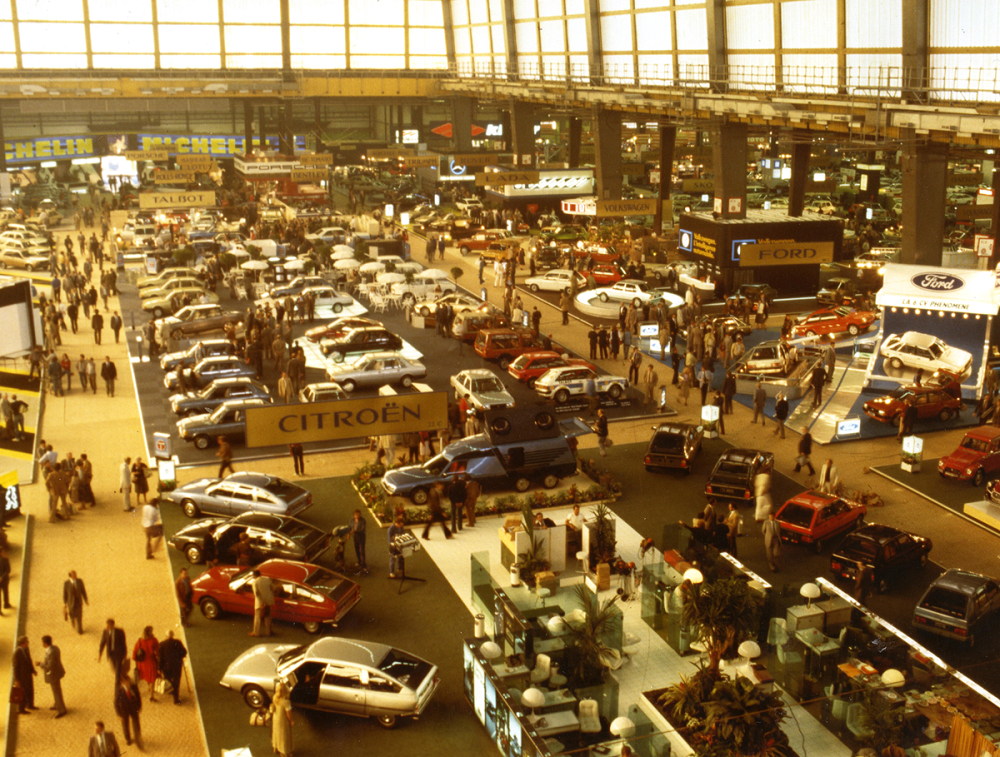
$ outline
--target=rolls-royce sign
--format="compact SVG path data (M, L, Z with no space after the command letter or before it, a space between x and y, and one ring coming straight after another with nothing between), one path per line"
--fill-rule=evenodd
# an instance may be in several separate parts
M925 291L934 292L955 292L965 286L965 281L960 277L953 274L933 272L927 272L912 276L910 280L913 286Z

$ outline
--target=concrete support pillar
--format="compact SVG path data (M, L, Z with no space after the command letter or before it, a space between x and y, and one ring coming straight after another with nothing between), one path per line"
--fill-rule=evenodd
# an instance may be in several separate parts
M249 154L253 149L253 107L250 100L244 100L243 105L244 127L244 153Z
M467 97L457 97L452 101L453 115L453 139L456 153L467 153L472 151L472 140L471 133L475 103L474 99Z
M580 164L580 152L582 137L582 120L578 117L570 117L568 121L568 152L567 150L569 168L578 168Z
M803 213L811 147L811 143L796 143L792 147L791 170L791 178L789 186L789 197L788 216L800 217Z
M260 146L260 151L266 151L268 148L266 141L266 107L262 105L258 107L258 122Z
M1000 170L994 170L990 167L991 179L990 179L993 192L994 201L992 205L990 234L994 241L993 253L989 264L991 268L995 269L1000 262L1000 220L1000 178ZM984 179L987 167L984 160ZM2 141L2 130L0 130L0 141Z
M660 141L660 179L658 185L658 202L655 215L653 228L658 234L663 228L664 220L672 225L673 218L664 219L663 212L664 201L669 200L671 192L672 173L677 130L675 126L671 126L661 123L659 127Z
M944 210L947 182L948 147L941 145L917 145L904 141L902 160L902 176L903 206L902 223L903 229L901 263L939 266L942 261L942 247L945 225Z
M535 109L533 104L514 100L511 103L510 112L512 143L512 151L515 157L514 164L520 166L535 166L535 145L534 124Z
M291 107L288 103L284 103L279 106L279 152L284 155L294 155L294 141L291 135Z
M622 180L621 113L594 107L593 113L592 130L594 136L595 158L595 173L597 197L600 200L619 200L622 196Z
M722 218L746 218L747 146L748 129L746 124L734 123L725 123L713 131L713 159L715 179L715 209Z

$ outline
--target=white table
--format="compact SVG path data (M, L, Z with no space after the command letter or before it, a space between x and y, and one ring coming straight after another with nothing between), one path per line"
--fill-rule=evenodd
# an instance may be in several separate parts
M576 715L571 711L559 711L537 716L529 716L529 719L539 736L547 737L579 730L580 724Z

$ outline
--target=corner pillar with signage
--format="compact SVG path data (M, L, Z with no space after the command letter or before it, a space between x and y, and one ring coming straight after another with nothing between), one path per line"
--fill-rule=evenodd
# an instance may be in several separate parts
M454 147L457 152L472 152L472 127L476 101L468 97L457 97L452 100L453 124L453 133Z
M595 174L597 198L603 200L619 200L622 196L622 128L621 113L596 107L593 110L592 130L594 139L595 159Z
M535 108L533 104L513 99L510 106L510 130L512 141L513 165L523 167L533 167L535 163Z
M654 218L654 231L658 233L665 228L664 221L667 221L666 228L672 227L673 217L672 205L669 205L673 168L674 154L677 130L675 126L669 125L665 122L660 122L659 126L660 144L660 166L658 178L656 183L658 204Z
M789 217L801 217L803 213L806 188L808 181L809 162L812 144L811 140L804 142L796 141L792 146L791 173L789 188L788 213ZM796 139L801 138L796 133Z
M942 241L945 233L945 218L941 210L945 203L947 184L948 146L930 145L917 145L904 141L902 160L902 179L903 201L901 262L926 266L942 265Z
M580 150L582 138L582 119L572 115L568 120L568 162L570 168L578 168L580 164Z
M742 219L747 217L746 197L747 191L747 148L748 128L746 124L734 123L724 123L713 131L713 160L715 181L714 212L727 219Z

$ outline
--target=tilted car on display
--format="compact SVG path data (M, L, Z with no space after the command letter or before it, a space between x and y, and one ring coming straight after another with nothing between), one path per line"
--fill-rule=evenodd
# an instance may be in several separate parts
M263 577L271 579L275 602L270 611L273 620L301 624L308 633L317 634L326 626L336 627L339 622L361 599L360 586L349 578L314 564L274 559L260 564L257 569ZM229 566L210 568L192 580L193 602L207 619L216 620L224 613L254 616L253 571L242 567Z
M624 396L629 384L628 379L620 376L606 375L599 375L592 369L581 366L554 367L537 379L534 386L536 393L541 397L554 400L558 404L565 404L572 396L584 396L588 380L594 380L598 394L605 394L613 400L617 400Z
M933 372L941 368L962 377L971 371L972 355L968 352L948 345L937 337L919 332L909 331L901 335L891 334L884 339L880 347L880 353L887 364L893 368L898 369L905 366L912 369Z
M139 292L140 299L144 301L155 297L164 298L168 296L176 290L181 289L204 289L204 282L194 276L183 276L173 278L158 284L158 285L141 288Z
M830 539L864 524L867 507L863 504L814 490L810 490L795 496L779 508L776 514L782 541L799 544L811 544L817 553L821 552L824 543L829 543Z
M191 366L207 357L226 356L236 356L236 346L231 342L224 339L206 339L184 350L165 354L160 356L160 368L166 371L174 371L182 361Z
M545 409L511 409L485 412L485 432L467 437L446 446L442 452L421 465L414 465L388 470L382 479L383 489L388 496L409 497L416 505L426 504L429 489L437 481L448 481L456 474L467 473L485 488L513 488L519 492L526 492L536 482L547 488L555 487L560 479L576 473L577 462L567 438L591 433L592 429L580 419L571 418L558 422L553 414Z
M197 338L201 335L214 332L222 332L227 325L234 325L239 335L246 314L234 311L225 311L217 304L195 304L184 307L172 315L157 320L156 326L162 341L167 342L171 339Z
M202 478L182 485L166 494L169 500L178 504L187 517L195 518L202 514L213 515L234 516L247 512L260 512L274 514L295 516L312 506L312 494L302 487L280 478L261 473L239 471L224 479L212 478Z
M339 363L328 364L326 371L328 381L337 383L346 393L351 393L360 388L372 389L391 384L398 384L407 388L411 386L414 379L424 378L427 374L427 368L418 361L404 357L401 353L393 351L369 352Z
M652 428L654 432L643 458L646 471L680 468L689 475L695 459L701 451L704 431L703 426L683 423L666 423Z
M1000 470L1000 428L992 426L981 426L966 433L959 446L952 453L938 460L938 472L943 477L971 481L974 486L979 487L989 478L993 478Z
M451 376L450 383L456 394L456 398L467 397L473 407L480 410L506 408L511 408L515 406L515 401L513 397L505 388L501 380L492 372L487 369L470 369Z
M223 436L232 441L245 437L246 431L245 413L247 408L264 406L271 404L271 399L253 398L249 399L228 400L218 407L210 414L195 415L179 420L176 424L179 436L185 441L192 442L196 448L203 450L217 443L218 437Z
M196 278L200 275L197 270L187 267L170 267L165 269L155 276L142 278L138 280L137 285L141 291L148 288L161 286L167 282L176 278Z
M418 300L413 307L416 312L425 317L436 314L438 308L446 304L450 305L454 314L477 310L484 306L484 302L469 295L457 291L439 296Z
M759 344L747 350L743 357L736 365L736 371L760 375L788 375L794 367L794 359L795 351L786 342L768 341Z
M194 287L189 286L175 289L163 297L152 297L142 302L142 309L158 319L167 314L174 313L186 307L184 303L185 299L192 303L209 304L217 303L219 299L218 295L213 292L209 292L200 286Z
M791 333L795 337L800 337L847 333L854 337L868 329L877 318L877 314L866 311L858 311L848 307L841 306L818 310L798 320Z
M305 403L312 403L347 399L347 394L340 385L334 382L322 382L306 385L299 393L299 401Z
M853 301L858 292L856 283L852 279L838 278L833 278L828 280L824 286L817 293L816 298L819 303L833 305L839 305L849 303Z
M268 644L252 647L231 663L220 681L221 686L238 692L252 710L268 706L278 680L289 685L293 706L361 717L374 717L384 727L393 727L400 717L420 717L439 686L438 668L425 660L398 649L370 641L325 637L307 646Z
M270 401L270 389L250 375L216 379L200 391L190 391L184 394L174 394L169 399L171 410L176 414L183 417L210 413L220 405L229 400L259 398Z
M738 290L739 295L744 298L748 298L755 302L759 301L762 296L769 307L772 303L774 298L778 293L778 290L765 283L748 283L746 284L741 284Z
M593 291L602 302L615 301L621 301L630 302L638 307L647 302L653 303L660 298L645 282L636 280L622 280L609 287L601 287Z
M973 647L979 634L989 632L1000 606L1000 587L995 579L976 573L954 569L949 569L931 583L915 607L912 622L914 626L929 633L964 642Z
M207 357L196 364L184 367L184 375L187 386L204 387L217 379L241 376L256 377L254 367L235 356L222 355L218 356ZM164 386L170 391L176 390L178 386L177 370L167 372L164 378Z
M582 359L570 358L563 354L547 350L530 351L520 356L509 365L507 370L510 375L530 388L534 388L537 379L550 369L564 367L581 367L596 371L596 367L591 363Z
M835 549L831 557L830 570L837 577L855 581L859 564L867 566L873 570L873 585L880 594L886 592L891 582L901 579L901 575L905 570L925 565L933 545L931 539L879 524L868 524L847 535Z
M863 408L866 415L874 420L899 425L907 405L912 403L916 410L918 419L938 418L945 421L958 416L962 404L961 400L937 387L926 385L909 385L896 388L888 394L865 402Z
M167 539L167 545L182 552L191 564L201 564L208 554L222 564L235 564L236 558L233 548L244 533L248 536L251 563L255 564L274 558L314 563L330 546L333 535L295 517L260 513L247 513L231 518L221 517L203 518L187 525Z
M587 287L587 280L585 276L578 272L571 271L567 269L554 269L542 274L526 278L523 284L532 292L545 291L562 292L571 290L571 281L575 277L577 284L577 289L581 291Z
M376 326L359 326L350 328L340 336L332 339L321 339L320 344L321 351L334 363L348 361L357 356L371 352L390 351L397 351L402 349L403 343L400 337L380 324Z
M765 467L773 467L774 457L773 453L747 449L729 449L719 457L708 479L704 493L709 496L748 501L754 499L754 477Z
M369 326L382 327L382 323L370 318L358 316L346 316L334 320L324 325L309 328L305 333L305 337L311 342L318 343L325 339L336 339L344 335L352 328Z

